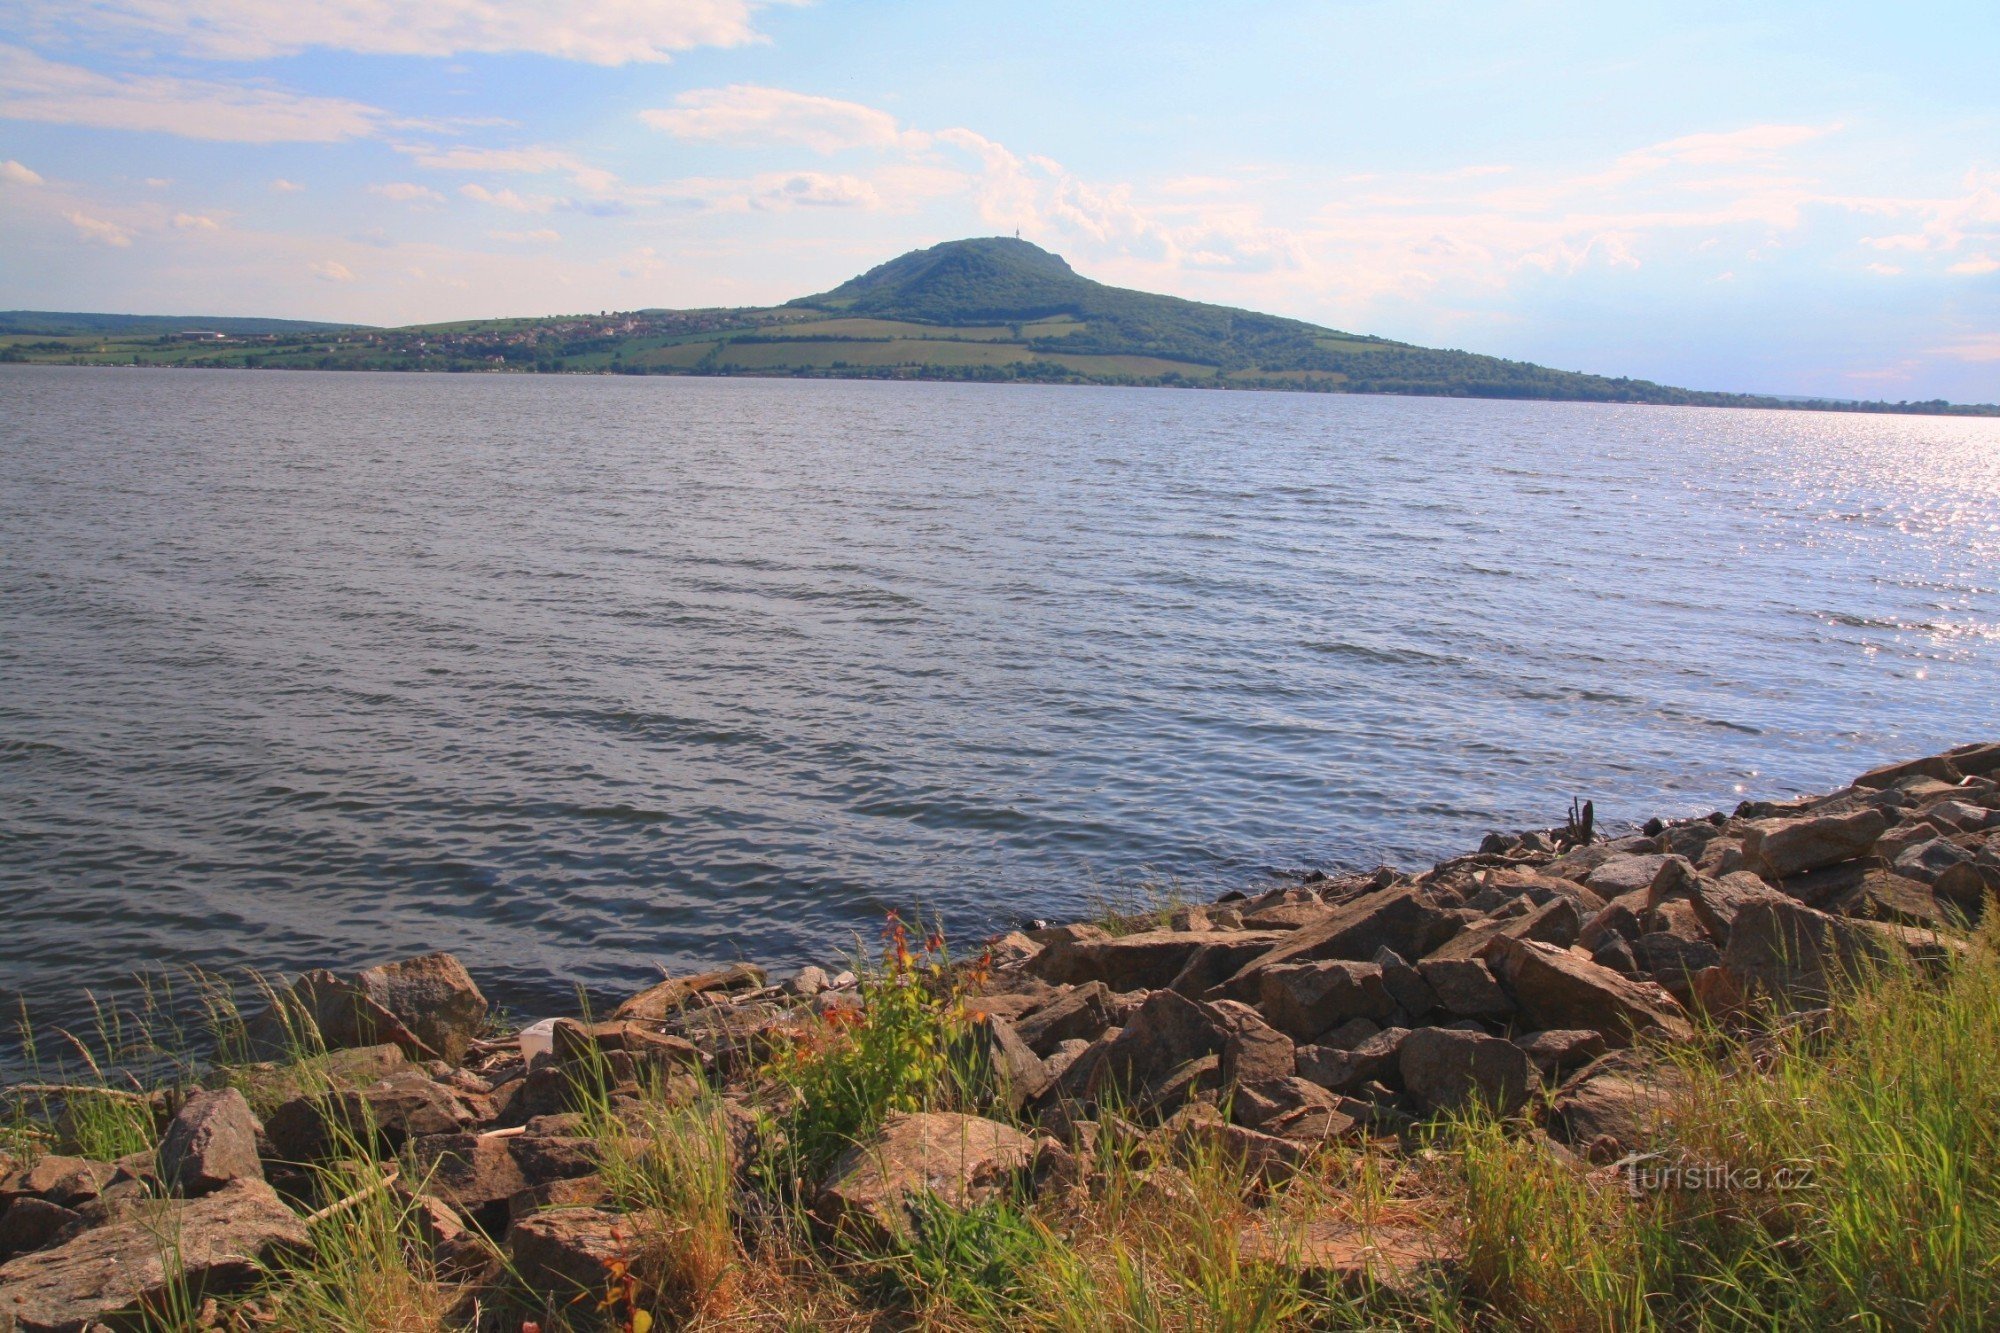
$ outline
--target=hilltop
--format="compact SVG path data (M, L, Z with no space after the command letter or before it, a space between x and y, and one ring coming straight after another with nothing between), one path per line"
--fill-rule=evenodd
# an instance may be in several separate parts
M1433 349L1250 311L1102 284L1078 273L1060 256L1017 238L991 237L949 242L904 254L833 288L774 307L626 312L375 329L289 322L0 312L0 360L92 364L395 370L466 370L937 379L1250 388L1443 396L1864 411L1996 414L2000 408L1930 403L1854 403L1709 392L1562 370L1457 350ZM188 339L192 330L225 334L224 338Z

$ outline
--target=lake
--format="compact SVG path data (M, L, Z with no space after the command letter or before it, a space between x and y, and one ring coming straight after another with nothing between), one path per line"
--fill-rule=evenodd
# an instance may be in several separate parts
M2000 421L1377 397L834 381L192 372L0 367L0 987L60 1019L140 966L347 967L444 947L519 1015L573 1009L576 985L608 998L702 961L834 962L896 907L940 917L958 938L1151 890L1209 896L1289 868L1415 865L1472 847L1486 831L1558 824L1574 795L1615 824L1836 785L1868 766L2000 732Z

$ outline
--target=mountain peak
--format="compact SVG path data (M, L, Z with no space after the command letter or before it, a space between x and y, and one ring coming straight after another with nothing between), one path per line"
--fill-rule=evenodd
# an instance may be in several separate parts
M801 298L792 305L857 313L894 312L904 317L1022 319L1071 312L1096 284L1076 274L1062 257L1017 237L982 237L951 241L901 255L819 295Z

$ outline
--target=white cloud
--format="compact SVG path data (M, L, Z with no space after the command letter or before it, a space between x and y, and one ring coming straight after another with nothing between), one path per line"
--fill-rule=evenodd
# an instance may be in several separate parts
M694 90L678 95L674 109L643 110L641 117L648 125L683 139L737 143L795 143L824 154L852 148L903 149L921 148L929 141L926 135L901 129L892 114L857 103L769 87L737 85L731 87Z
M415 203L444 203L444 196L435 190L423 185L409 182L374 183L367 187L370 193L398 202Z
M172 184L171 179L160 177L150 177L145 179L144 183L147 187L157 189L166 188Z
M176 214L172 220L173 225L176 229L185 230L215 231L220 229L220 223L210 216L182 212Z
M334 283L349 283L355 281L355 275L346 265L330 259L311 262L308 266L310 273L321 280Z
M335 142L373 135L387 118L378 109L343 99L299 95L271 87L234 85L157 76L112 76L48 60L17 46L0 45L0 118L168 134L197 139L248 143Z
M300 184L284 178L279 178L272 181L269 188L273 193L291 193L302 192L306 187Z
M870 180L853 175L800 171L766 173L743 179L690 178L677 182L659 193L666 201L722 211L782 211L798 208L855 208L871 211L883 207L883 197Z
M87 215L79 211L66 211L63 216L72 224L85 239L117 248L125 248L131 245L131 235L126 229L114 223Z
M1902 274L1905 270L1901 266L1876 262L1872 262L1864 266L1869 271L1884 276L1894 276Z
M524 196L511 189L492 190L476 184L468 184L460 187L459 194L476 201L522 213L547 213L561 201L549 196Z
M668 60L673 54L703 46L731 47L761 40L753 21L764 0L591 0L563 5L542 0L426 0L421 4L394 4L381 0L16 0L19 7L49 24L69 24L97 32L122 30L167 39L188 54L217 59L261 60L320 48L381 55L447 56L458 53L526 52L602 65Z
M565 151L546 147L491 149L460 146L444 149L421 145L398 145L398 151L411 155L418 165L432 169L527 174L565 174L584 190L607 191L615 187L618 179L613 173L591 166Z
M0 179L15 184L35 186L44 184L44 178L37 173L16 160L8 159L0 162Z
M2000 259L1982 253L1950 266L1948 271L1954 274L1974 276L1980 276L2000 271Z
M538 229L530 231L516 231L492 230L487 233L490 238L512 243L535 244L555 244L561 241L560 233L552 229Z

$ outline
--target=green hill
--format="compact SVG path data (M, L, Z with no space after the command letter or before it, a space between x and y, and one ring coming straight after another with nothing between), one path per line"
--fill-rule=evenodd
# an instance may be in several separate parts
M1270 315L1100 284L1075 272L1063 258L1017 238L953 241L901 255L823 293L771 308L675 310L477 321L392 329L118 316L41 316L42 328L29 329L0 315L0 360L186 366L910 378L1250 388L1584 401L1994 414L2000 409L1932 403L1856 404L1707 392L1560 370L1461 351L1431 349ZM71 336L50 336L63 320L126 320L125 326L80 328ZM229 334L225 339L187 340L190 328Z
M309 334L357 327L352 325L279 319L206 316L158 316L17 310L0 312L0 335L37 335L47 337L127 338L173 335L191 331L215 332L230 336L257 336L271 334Z

